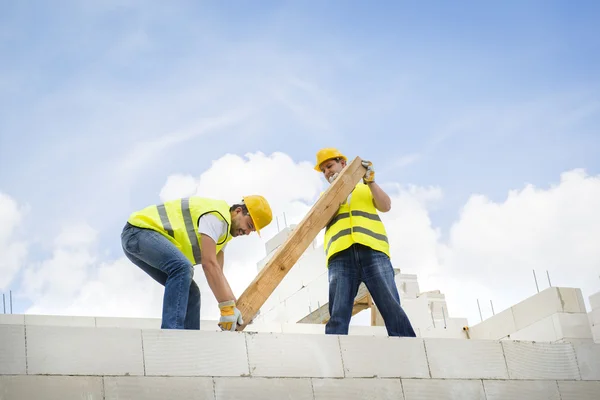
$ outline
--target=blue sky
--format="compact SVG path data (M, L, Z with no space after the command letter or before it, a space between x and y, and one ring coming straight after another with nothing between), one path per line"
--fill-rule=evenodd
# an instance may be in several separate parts
M120 256L119 232L131 210L159 200L159 192L172 174L199 175L225 154L284 152L297 162L314 160L314 153L323 146L338 146L349 155L373 160L380 181L442 188L444 196L429 213L444 238L472 194L481 194L498 203L505 200L508 192L532 184L543 189L559 182L561 172L582 167L591 177L600 173L600 73L600 4L582 1L576 5L553 1L509 2L487 6L474 2L432 2L426 3L388 2L236 2L236 6L202 2L145 2L112 0L100 2L1 2L0 11L0 191L29 209L20 226L10 234L28 241L27 263L49 258L60 228L72 221L84 221L98 232L97 250L108 259ZM9 286L18 292L20 281L17 277Z

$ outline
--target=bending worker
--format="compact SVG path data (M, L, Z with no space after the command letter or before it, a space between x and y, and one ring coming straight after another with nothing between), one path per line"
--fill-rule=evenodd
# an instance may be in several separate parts
M389 245L385 228L376 211L387 212L391 209L391 199L375 181L373 165L370 161L362 161L367 170L362 181L356 185L352 192L326 227L324 240L329 280L329 308L330 318L326 326L326 333L347 335L352 314L353 305L360 283L364 282L383 318L389 336L416 336L412 326L400 303L400 299L394 278L394 273L390 258ZM332 184L347 163L347 158L335 148L324 148L317 152L315 170L322 173L327 181Z
M248 235L254 231L258 233L272 221L272 211L266 199L258 194L243 198L240 204L228 205L225 201L199 197L192 197L168 201L163 204L149 206L130 215L121 235L122 244L125 254L132 262L165 287L163 301L161 329L200 329L200 291L193 279L195 265L201 264L208 283L219 304L221 317L218 324L222 330L235 331L237 326L244 323L242 316L236 305L236 299L223 272L225 246L233 237Z

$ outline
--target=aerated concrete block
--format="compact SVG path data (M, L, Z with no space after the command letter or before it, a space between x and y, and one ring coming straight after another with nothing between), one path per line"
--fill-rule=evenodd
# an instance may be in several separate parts
M508 379L508 373L501 344L497 341L450 339L425 339L426 352L432 378L457 379Z
M576 355L582 380L593 380L600 381L600 344L590 343L592 344L582 344L574 345Z
M386 400L400 400L404 399L401 382L400 379L370 379L348 378L346 379L312 379L315 400L363 400L367 399Z
M0 375L26 374L26 359L25 336L25 325L0 325Z
M509 375L511 379L537 379L560 380L581 379L573 345L569 343L542 343L524 342L502 341L502 344L508 368Z
M141 331L136 329L109 328L62 327L52 326L26 326L28 374L75 375L143 375L144 371L142 350Z
M558 385L561 396L561 400L598 400L600 391L600 382L596 381L595 382L589 381L558 381Z
M139 329L161 329L161 318L134 318L112 317L96 317L96 326L99 327L130 328Z
M509 308L491 317L476 325L469 327L469 334L471 339L489 339L496 340L507 336L517 331L513 314L513 309Z
M388 333L385 326L373 326L353 325L349 325L348 335L353 336L369 336L388 337Z
M33 326L53 326L76 327L95 327L95 317L75 316L51 315L34 315L26 314L24 317L26 325Z
M204 377L145 377L105 377L104 382L105 400L118 400L122 399L133 400L160 400L169 399L204 400L214 400L214 390L212 378Z
M293 323L283 323L282 326L282 332L288 334L290 333L295 334L325 334L325 324L311 324L297 323L299 324Z
M558 339L568 338L581 339L592 339L593 337L587 314L583 313L557 313L552 316L555 331Z
M10 324L11 325L24 325L24 319L25 321L24 315L20 314L0 314L0 325Z
M35 400L39 399L48 400L104 400L102 381L102 377L48 376L32 376L22 375L20 376L0 376L0 399L5 400Z
M405 400L455 400L459 399L480 400L486 400L483 384L481 380L468 380L412 379L401 379Z
M251 376L262 377L344 377L338 337L334 335L313 335L279 334L262 334L246 335Z
M240 376L249 374L247 353L244 332L212 332L177 330L142 330L146 376Z
M423 340L416 338L339 336L345 375L347 377L391 377L426 378L430 377ZM405 363L401 360L411 360Z
M513 340L545 342L553 342L562 338L556 333L554 316L558 314L553 314L553 315L546 317L527 326L511 334L508 339Z
M588 297L591 309L593 309L591 310L600 309L600 292L596 292L598 293L593 294Z
M517 381L513 380L484 380L483 383L486 395L488 400L503 400L507 399L514 400L561 400L558 388L556 381L550 380L521 380Z
M215 378L215 386L216 400L229 400L237 399L254 400L277 399L302 400L313 400L313 392L310 379L306 378L271 378L249 377L238 377L236 378Z
M515 331L520 330L538 321L555 313L563 311L563 308L557 287L550 287L535 295L520 302L512 307L512 310L515 322Z
M596 308L598 309L593 310L589 313L588 314L588 319L589 323L591 326L596 325L600 325L600 308Z

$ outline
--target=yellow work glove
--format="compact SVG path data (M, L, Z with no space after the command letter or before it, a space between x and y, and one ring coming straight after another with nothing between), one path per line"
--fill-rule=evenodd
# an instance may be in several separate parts
M366 184L374 182L375 171L374 170L372 162L364 160L363 159L362 164L367 170L364 175L363 178L363 182Z
M222 331L235 331L238 325L244 324L241 313L236 307L235 301L231 300L230 301L222 302L218 304L220 310L221 316L218 324Z

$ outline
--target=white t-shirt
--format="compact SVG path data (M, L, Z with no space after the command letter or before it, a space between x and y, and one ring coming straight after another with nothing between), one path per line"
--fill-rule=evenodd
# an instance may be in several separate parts
M215 242L215 244L219 243L219 239L225 235L227 228L227 224L216 216L212 214L205 214L200 218L199 222L198 233L210 236Z

